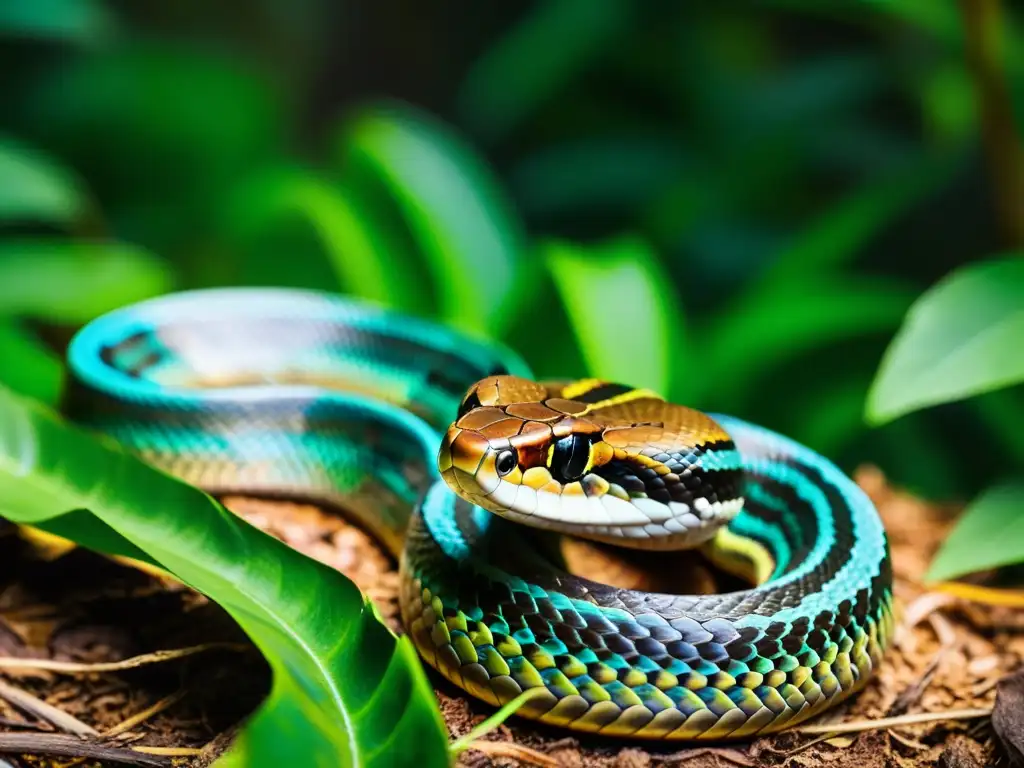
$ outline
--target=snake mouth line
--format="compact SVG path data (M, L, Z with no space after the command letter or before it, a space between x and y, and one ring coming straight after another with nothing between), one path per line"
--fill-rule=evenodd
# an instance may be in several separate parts
M698 504L699 511L679 502L664 503L642 498L626 501L606 493L581 494L564 496L497 480L490 491L480 485L477 474L451 465L443 474L450 489L465 500L483 508L500 517L535 528L613 544L627 548L655 550L670 550L694 547L709 539L740 512L743 499ZM524 493L530 500L524 504L518 503Z

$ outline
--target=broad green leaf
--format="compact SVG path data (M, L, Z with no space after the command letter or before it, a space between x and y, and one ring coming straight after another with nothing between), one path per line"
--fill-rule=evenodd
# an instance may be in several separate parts
M867 401L867 419L874 424L881 424L913 411L937 404L951 402L1024 381L1024 355L1020 354L1024 330L1024 258L1016 256L959 268L923 294L908 311L902 326L884 356Z
M1024 562L1024 483L1016 482L988 489L965 509L932 562L926 575L926 581L931 582L955 578L966 574L1012 564Z
M561 241L543 243L541 250L561 298L591 376L637 387L646 387L664 396L668 395L677 363L689 359L682 313L670 281L646 243L634 237L622 237L594 246L583 246Z
M20 37L38 39L54 39L88 43L98 42L109 35L113 29L113 20L105 6L100 0L33 0L23 1L14 0L0 4L0 36Z
M698 377L704 397L713 397L714 408L726 409L735 408L756 389L760 377L783 361L850 339L886 332L896 328L913 298L913 291L903 283L886 279L846 276L824 276L810 273L802 278L774 283L717 320L704 335L701 371Z
M81 216L86 207L84 194L73 174L39 152L8 138L0 136L0 222L40 222L67 225Z
M461 116L477 133L490 140L498 140L510 134L538 107L565 87L605 50L620 40L631 19L633 8L629 0L548 0L530 8L503 38L491 45L468 73L458 96Z
M442 319L468 333L499 337L510 322L509 307L517 287L523 237L522 228L486 163L439 122L409 108L394 106L364 111L347 124L337 146L343 165L357 164L382 181L401 210L407 227L431 269L440 298Z
M381 623L355 586L338 572L299 553L241 520L202 492L144 464L109 441L63 423L42 408L0 389L0 512L15 523L32 525L107 553L135 557L159 566L224 607L265 655L274 676L270 696L240 734L221 765L275 768L284 765L321 766L445 766L448 760L445 729L431 689L408 638L398 639Z
M170 272L164 263L144 250L123 243L81 242L44 239L0 240L0 315L25 315L71 325L80 324L112 309L165 292L172 286Z
M394 243L387 233L360 208L341 185L320 177L310 170L299 168L277 168L261 174L242 186L233 201L230 212L231 225L237 234L245 238L259 237L270 227L284 219L295 217L305 221L316 233L327 261L337 277L339 286L343 292L404 310L415 304L418 285L397 265ZM287 270L288 259L281 259L281 268Z
M60 359L17 323L11 320L0 318L0 382L14 391L54 406L58 403L63 381L63 365Z

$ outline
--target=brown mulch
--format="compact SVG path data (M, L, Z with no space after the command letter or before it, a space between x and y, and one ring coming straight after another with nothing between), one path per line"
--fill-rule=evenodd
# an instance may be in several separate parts
M167 750L180 753L177 764L205 766L230 743L231 734L264 697L270 678L265 664L221 609L186 588L80 550L55 550L28 543L12 528L0 529L0 655L92 663L117 661L164 650L219 643L173 661L120 670L79 672L0 669L0 743L49 745L49 757L0 754L0 768L32 766L84 766L171 764ZM865 468L856 477L878 506L890 535L896 575L896 593L903 606L903 631L880 671L862 695L814 722L848 722L912 713L992 707L998 680L1021 666L1024 655L1024 612L966 603L922 588L919 581L934 550L947 532L956 510L929 505L888 486L879 471ZM649 766L817 766L978 768L999 763L988 719L948 721L842 735L829 739L794 732L743 743L703 747L654 745L577 736L513 717L458 760L462 766L541 765L638 768ZM233 498L224 500L237 513L300 550L344 572L378 603L385 618L399 631L395 565L367 535L333 515L306 505ZM672 591L713 589L722 582L691 558L622 558L593 546L570 542L562 551L574 571L623 585ZM452 738L461 737L493 711L430 673ZM77 727L118 734L108 741L110 755L58 756L67 732Z

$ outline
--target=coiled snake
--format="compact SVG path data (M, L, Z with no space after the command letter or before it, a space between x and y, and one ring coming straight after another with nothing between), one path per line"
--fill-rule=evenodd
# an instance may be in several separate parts
M539 692L519 713L574 730L649 739L724 739L776 731L811 717L861 688L879 663L893 631L890 561L884 530L869 498L829 461L782 436L732 417L709 415L665 402L653 393L597 380L538 384L514 352L426 322L317 292L253 288L183 292L133 305L101 317L80 330L68 350L73 385L65 408L74 419L114 437L152 463L215 494L231 492L307 498L342 508L375 533L400 560L402 621L425 661L470 694L497 705L531 688ZM531 535L546 529L639 549L701 549L717 563L758 582L748 589L723 594L669 595L615 588L566 573Z

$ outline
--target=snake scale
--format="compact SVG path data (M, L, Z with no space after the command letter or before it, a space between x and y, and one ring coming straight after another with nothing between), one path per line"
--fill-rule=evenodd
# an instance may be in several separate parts
M79 331L68 349L71 382L65 408L73 419L109 435L151 463L208 491L309 499L342 509L377 536L400 559L402 621L425 662L472 695L498 706L530 688L536 692L519 714L569 729L642 739L731 739L778 731L818 714L861 688L880 662L893 633L892 577L887 540L876 510L862 491L828 460L780 435L733 417L703 413L666 402L651 392L597 380L538 383L513 351L434 324L320 292L286 289L232 288L189 291L149 300L105 314ZM631 548L698 551L753 582L750 587L722 594L670 595L612 587L567 573L544 541L559 532Z

